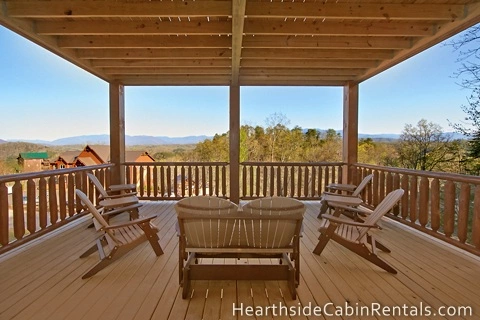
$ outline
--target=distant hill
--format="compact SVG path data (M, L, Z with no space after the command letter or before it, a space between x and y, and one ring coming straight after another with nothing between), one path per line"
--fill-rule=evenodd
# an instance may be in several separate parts
M389 133L381 134L377 134L359 133L358 137L360 138L358 139L365 139L369 138L375 141L388 141L397 140L400 138L401 134L393 134ZM443 134L450 136L452 140L458 140L467 139L469 138L461 134L454 132L446 132ZM337 135L338 134L343 135L343 130L336 130ZM324 133L328 130L319 129L315 129L322 133ZM304 133L305 132L309 129L303 129Z
M199 136L174 137L160 136L132 136L126 135L126 145L159 145L182 144L195 144L211 137L203 135ZM98 144L110 144L109 135L105 134L101 135L86 135L69 137L58 139L52 141L38 140L10 140L13 141L19 141L52 146L73 145Z
M8 141L2 140L0 138L0 144L5 143Z

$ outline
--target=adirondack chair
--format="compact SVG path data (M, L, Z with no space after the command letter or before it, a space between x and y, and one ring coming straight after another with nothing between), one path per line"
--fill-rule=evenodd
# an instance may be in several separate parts
M145 241L149 242L157 256L163 255L163 251L159 243L159 238L157 234L158 230L150 221L156 217L154 216L142 218L135 220L117 224L110 224L104 219L103 212L103 208L97 209L88 198L81 190L76 190L76 193L82 203L94 217L94 225L100 235L97 239L95 244L80 256L80 258L86 257L98 250L100 261L92 268L88 272L82 276L82 279L89 278L137 246Z
M303 215L305 208L303 204L293 199L277 198L262 199L262 201L253 201L243 207L243 211L238 212L236 205L226 200L208 196L200 196L180 200L175 206L178 217L179 249L179 279L183 289L183 298L187 298L191 280L287 280L293 298L296 299L296 288L298 276L294 263L298 266L299 237ZM282 264L201 264L201 258L232 258L281 259Z
M328 210L329 206L333 203L343 205L356 207L360 207L360 210L363 210L365 215L372 212L368 207L364 205L363 201L360 197L361 193L372 179L374 175L371 174L364 177L364 178L358 186L351 185L345 184L331 184L327 186L328 189L348 191L346 192L351 194L346 194L331 192L327 192L327 191L322 194L322 198L320 202L320 211L318 217L319 218Z
M373 228L378 228L378 222L385 214L389 212L392 208L400 199L404 192L401 188L389 193L367 218L362 222L340 217L340 213L336 211L336 215L324 214L322 224L320 228L320 233L319 241L313 252L318 255L321 254L330 239L338 243L385 270L391 273L398 273L395 269L377 255L377 243L373 235L368 232ZM383 245L382 250L386 249Z
M105 212L113 210L122 212L129 212L131 219L138 219L138 208L142 206L139 200L136 196L137 192L123 192L126 190L131 190L132 186L135 187L135 185L125 184L127 185L114 185L116 191L123 190L122 194L117 194L113 195L106 191L102 184L94 174L89 172L87 175L91 183L93 183L98 192L99 204L105 208ZM126 208L122 211L121 208ZM108 215L106 218L108 222Z

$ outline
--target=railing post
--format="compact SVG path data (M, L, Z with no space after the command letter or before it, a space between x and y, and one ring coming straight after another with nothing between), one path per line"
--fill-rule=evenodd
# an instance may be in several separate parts
M122 165L125 161L125 110L124 87L118 83L110 83L110 91L109 89L110 97L110 154L111 162L116 165L111 170L110 184L118 184L125 183L125 173Z
M349 183L353 182L352 178L349 171L350 166L357 162L358 154L358 84L351 82L344 86L343 115L343 160L346 164L342 176L343 183Z
M237 85L230 85L230 108L229 119L230 117L229 126L229 148L230 176L230 199L232 202L239 203L240 185L240 114L240 87Z

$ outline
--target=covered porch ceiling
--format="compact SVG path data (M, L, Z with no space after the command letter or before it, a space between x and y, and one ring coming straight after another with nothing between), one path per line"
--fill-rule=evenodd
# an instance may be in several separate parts
M49 0L1 0L0 24L12 30L106 81L129 85L232 85L236 86L259 85L317 85L340 86L350 83L359 83L475 24L480 22L480 2L476 0L404 0L370 1L263 0L247 1L243 0L151 1L139 0L71 1Z

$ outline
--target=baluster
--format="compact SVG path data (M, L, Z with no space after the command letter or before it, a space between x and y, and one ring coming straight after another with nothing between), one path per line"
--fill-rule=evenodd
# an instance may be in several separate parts
M166 193L165 190L165 169L163 165L161 165L160 168L160 187L161 197L164 197Z
M221 166L217 165L215 167L215 191L214 195L218 197L220 196L219 183L220 167ZM243 196L245 195L245 191L242 192Z
M267 196L268 178L268 170L266 166L263 166L263 192L262 196Z
M143 164L142 166L140 166L139 174L140 186L140 192L139 192L141 197L143 197L145 193L145 183L144 178L145 172Z
M421 227L425 227L428 222L428 212L429 190L429 181L427 177L421 177L420 182L420 186L419 207L419 220Z
M175 164L174 169L173 178L174 188L173 186L175 197L176 197L181 195L181 191L179 195L178 190L179 187L178 182L178 168ZM180 178L182 178L181 176Z
M105 178L105 170L103 169L99 170L98 169L95 173L99 181L102 182L103 185L105 185L105 189L106 188L110 186L109 182L107 185L107 182ZM100 195L99 191L95 188L94 187L95 194L95 198L98 202Z
M283 189L282 193L284 196L288 196L288 187L289 167L285 165L284 167L283 180Z
M343 181L343 171L341 166L337 166L337 170L336 168L338 180L337 181L338 183L342 183Z
M369 198L369 203L375 205L373 206L377 206L379 202L379 197L378 199L379 193L379 176L378 171L375 170L374 173L372 184L372 190L371 194L372 198L372 202L371 203Z
M72 173L70 173L69 172L67 182L68 180L68 209L69 215L70 217L74 215L75 215L75 182L74 177Z
M329 175L330 167L328 165L326 167L325 165L324 181L324 187L326 187L329 183L329 179L330 173Z
M111 184L111 175L112 173L111 168L106 168L105 171L104 175L105 181L105 185L108 189Z
M274 196L275 194L275 171L273 165L269 167L270 175L270 196Z
M401 204L401 215L404 220L408 217L409 209L408 202L409 204L409 176L406 174L404 174L401 179L401 181L402 189L405 191L403 197L402 195Z
M152 180L151 182L152 176L152 170L150 165L147 165L147 177L146 175L147 181L147 197L151 197L152 193Z
M8 188L5 183L0 183L0 244L3 246L9 244L9 219L8 198Z
M76 189L81 190L82 190L82 176L81 172L76 172L75 175L75 183ZM77 213L80 213L83 209L83 207L80 199L77 195L76 197L76 209Z
M167 198L171 197L172 191L172 178L171 167L169 164L166 169L166 183L167 191L166 189L167 197ZM176 190L174 190L174 195L175 197Z
M410 203L409 214L409 218L411 222L416 222L416 221L418 217L417 200L418 193L417 184L417 176L413 176L411 177L410 186Z
M454 231L454 226L455 204L455 197L456 199L455 190L455 186L452 181L448 180L445 184L444 191L444 232L446 236L450 238Z
M385 195L385 172L383 171L381 171L379 175L379 197L378 201L380 202L384 199Z
M194 189L195 195L199 196L200 182L200 171L198 166L195 166L195 171Z
M324 190L325 191L322 185L323 177L323 167L319 167L318 174L318 192L320 197Z
M208 177L209 175L208 184L208 192L209 196L212 196L213 188L213 169L211 165L210 164L208 171Z
M333 167L330 167L331 171L330 174L331 172L331 178L329 183L335 183L336 181L336 170L335 166L331 166Z
M133 184L138 185L138 170L137 166L133 166L132 171Z
M153 195L154 197L158 197L159 195L158 175L158 166L155 165L153 168Z
M438 178L434 178L431 184L430 191L431 189L431 226L432 230L436 232L439 230L440 226L440 184Z
M181 166L181 197L184 198L185 196L186 185L185 185L187 178L186 180L185 173L185 167L183 166Z
M202 195L206 195L206 166L204 166L206 165L202 166L201 174L202 176Z
M458 220L457 231L458 237L461 243L465 243L467 239L468 233L468 219L470 208L470 185L467 183L462 183L461 186L459 200Z
M58 207L57 200L55 176L50 176L49 181L49 186L48 184L49 190L49 200L50 218L50 222L53 226L58 220Z
M227 196L227 189L226 185L227 177L227 171L226 173L227 168L225 164L222 168L222 194L223 196Z
M308 166L305 166L305 169L303 181L304 185L303 187L304 197L308 197L310 196L309 191L308 184L309 186L310 178L310 171Z
M387 172L386 177L386 194L387 194L394 190L393 185L393 174L391 172Z
M60 220L65 220L66 218L67 213L66 202L66 184L65 177L63 174L59 176L58 184L59 182L59 204L60 216Z
M36 185L34 180L32 179L28 179L27 184L27 229L31 235L32 234L36 231L37 226L36 225Z
M192 196L193 194L192 190L193 184L192 186L193 180L192 182L193 177L192 172L192 168L190 165L188 168L188 196Z
M261 195L261 190L260 186L261 180L260 166L258 165L257 164L256 171L256 190L255 195L258 197L262 196Z
M311 193L312 197L317 197L318 195L315 188L316 186L316 166L312 166L312 171L311 188Z
M126 171L125 172L126 184L131 184L133 179L132 178L132 169L131 165L126 165L125 168Z
M23 192L22 185L20 181L16 181L12 189L12 193L13 215L13 219L14 235L16 239L22 239L25 234L25 228L23 200Z
M476 247L474 248L480 249L480 185L475 186L474 203L474 210L472 222L472 244Z
M398 173L394 173L392 179L392 189L395 190L400 188L400 176ZM399 205L397 205L393 207L393 214L396 216L398 216L400 212L400 210Z
M282 188L282 173L281 166L277 166L276 171L276 181L277 195L280 196L284 196Z
M99 192L91 181L89 181L89 193L91 193L92 200L93 198L95 202L92 202L98 205L98 201L100 194L100 192ZM101 174L104 171L102 170L95 170L94 174L95 176L100 182L104 187L105 190L108 190L109 186L108 187L104 179Z
M253 166L249 166L248 169L246 165L244 165L242 169L242 190L243 196L253 196L254 192L254 175ZM249 186L248 190L247 188L247 183Z

